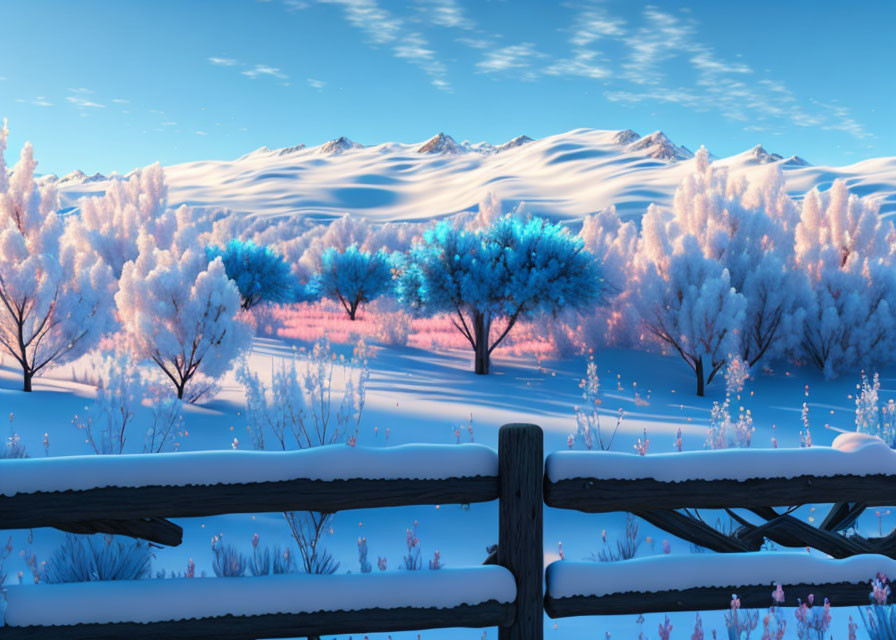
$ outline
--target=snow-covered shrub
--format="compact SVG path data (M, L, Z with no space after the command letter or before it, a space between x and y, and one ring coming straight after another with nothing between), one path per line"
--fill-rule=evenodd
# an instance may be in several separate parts
M56 549L42 568L40 580L47 583L61 583L118 580L134 580L150 576L152 552L145 542L128 539L123 543L112 536L95 535L87 536L66 534L61 546Z
M221 256L227 276L236 283L241 299L241 308L249 309L264 301L280 303L293 301L304 296L304 288L299 287L291 273L289 266L281 256L267 247L257 245L250 241L231 240L225 247L211 246L206 248L206 258L210 261Z
M169 388L156 385L155 389L151 391L150 396L152 407L152 423L147 430L144 436L143 453L156 453L164 451L176 450L185 434L183 415L183 400L176 398Z
M637 248L638 230L634 222L630 221L623 223L616 213L615 206L585 217L579 234L588 250L599 260L607 299L606 305L596 306L584 315L582 324L586 343L592 347L611 345L625 347L632 346L637 343L638 316L631 302L632 292L628 286L632 262Z
M809 276L814 300L807 318L802 344L805 355L830 379L846 370L861 367L869 370L893 361L896 347L896 244L890 239L896 236L893 224L880 218L876 203L849 193L846 183L837 179L828 192L820 193L815 189L806 194L802 204L800 221L796 229L796 265Z
M734 593L729 606L729 611L724 614L724 617L729 640L749 640L751 633L756 627L758 623L758 611L740 611L741 602Z
M526 223L508 214L483 231L466 231L445 220L424 234L422 241L413 246L405 264L401 265L397 289L400 298L412 312L430 315L443 312L451 313L454 324L475 351L474 370L477 374L488 374L491 354L504 339L517 322L539 311L559 312L565 309L582 309L601 301L603 287L598 262L584 247L583 241L560 226L535 217ZM505 329L495 339L491 338L492 323L499 319L506 319Z
M891 590L886 576L880 574L871 581L872 590L870 594L871 606L858 609L870 640L887 640L896 637L896 606L890 602Z
M726 364L728 354L739 351L738 332L745 319L746 299L732 287L730 273L717 260L706 258L695 235L677 233L678 225L670 215L652 204L642 220L642 230L630 284L633 300L642 322L648 333L677 352L697 376L697 395L703 396L705 387Z
M191 223L192 213L186 206L177 210L178 231L169 249L160 249L153 238L145 233L140 235L138 259L124 264L119 290L115 297L120 319L136 354L155 363L173 384L179 400L190 396L187 387L199 373L213 379L227 371L232 361L249 345L249 333L246 326L236 317L240 307L240 296L235 284L228 278L222 260L218 258L208 264L203 250L197 246L197 231Z
M126 353L108 353L100 356L95 365L95 369L98 377L98 386L95 399L82 416L75 415L71 423L85 432L87 442L96 454L122 454L127 437L126 430L135 418L135 412L140 405L147 391L147 386L138 369Z
M814 594L809 594L807 598L808 604L798 600L798 605L794 612L797 622L797 636L799 640L825 640L827 631L831 621L830 608L830 602L825 597L823 607L814 607Z
M65 222L56 215L57 195L52 186L38 188L34 178L36 163L30 143L25 143L18 163L8 177L4 157L8 130L4 122L0 130L0 302L0 349L10 355L22 369L24 391L31 391L33 377L49 365L60 364L77 358L93 347L112 322L110 311L110 295L114 286L111 270L91 249L79 246L65 232Z
M719 449L735 447L750 447L752 434L755 430L750 410L740 407L737 419L733 420L730 413L731 398L739 399L739 395L749 377L749 365L737 355L730 358L725 372L726 390L725 400L721 405L717 402L713 403L710 418L710 424L704 446L711 449Z
M172 212L167 211L167 186L165 182L164 169L157 163L135 171L125 180L113 180L103 195L83 198L79 202L80 214L72 219L70 232L77 241L93 248L111 269L116 280L120 277L125 263L138 258L138 236L143 231L161 239L170 233Z
M879 396L880 384L879 375L875 373L870 384L864 372L862 372L861 384L857 386L855 418L856 430L865 433L879 437L892 448L896 448L896 403L891 397L885 405L880 405Z
M352 321L354 320L359 306L389 292L393 287L392 274L393 259L384 251L372 253L358 249L355 244L342 251L332 248L326 250L321 257L321 269L309 286L311 290L339 301Z
M245 574L248 563L244 555L230 545L225 545L223 541L223 534L218 534L220 535L212 537L211 546L214 557L212 567L214 572L217 577L241 577Z
M248 429L255 449L266 449L265 431L270 430L280 450L301 449L334 444L340 440L350 445L355 443L366 397L366 386L369 376L366 347L362 340L356 347L352 359L346 364L343 357L344 392L334 415L332 388L334 364L329 342L321 339L312 349L304 374L300 377L294 360L273 372L271 390L267 389L258 376L250 371L245 360L236 370L237 379L244 387L247 407ZM340 564L320 544L323 534L330 529L333 514L310 512L285 512L285 517L291 532L298 545L304 568L307 573L334 573Z

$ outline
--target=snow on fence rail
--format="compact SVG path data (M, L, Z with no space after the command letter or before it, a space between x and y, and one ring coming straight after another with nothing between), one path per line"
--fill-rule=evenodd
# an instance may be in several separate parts
M255 578L167 580L7 587L4 640L43 638L224 638L228 640L453 627L499 626L499 640L541 640L543 632L542 490L543 484L543 436L539 426L511 424L500 428L498 453L479 445L413 445L383 449L331 447L294 452L231 451L143 455L0 460L0 524L5 528L55 527L66 531L120 533L168 544L180 544L183 530L164 518L302 510L330 512L349 509L424 504L470 503L499 499L498 565L421 574L338 576L268 576ZM114 611L114 618L97 615L98 611Z
M544 495L547 506L596 513L626 510L683 539L715 551L719 555L663 556L604 563L554 562L547 569L546 612L552 617L661 611L726 609L732 592L737 593L743 607L768 606L774 582L782 583L790 601L815 593L829 597L836 606L868 604L869 581L879 572L896 576L896 530L880 539L841 535L869 505L896 505L896 453L877 438L857 433L838 436L831 447L761 450L733 449L642 456L607 452L558 452L547 456ZM724 508L741 527L729 535L719 531L679 508ZM835 502L818 528L778 510L775 506ZM831 556L830 560L791 553L755 555L766 538L787 547L811 547ZM730 510L736 508L747 509L751 519Z

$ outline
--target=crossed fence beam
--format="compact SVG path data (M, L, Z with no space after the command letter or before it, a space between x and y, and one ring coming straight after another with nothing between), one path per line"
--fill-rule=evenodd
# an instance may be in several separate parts
M623 479L581 476L553 481L544 472L543 433L537 425L513 424L500 428L496 474L438 479L350 479L325 481L302 478L281 481L204 485L119 487L3 494L4 461L0 461L0 526L11 529L47 526L78 533L117 533L173 546L181 543L182 528L167 518L304 510L326 512L375 507L483 502L499 499L499 542L493 562L510 571L517 585L515 602L491 602L440 609L414 607L242 617L231 616L130 625L80 625L82 629L39 626L5 628L2 635L10 640L30 638L173 637L194 638L212 635L235 639L465 626L499 626L499 640L541 640L544 610L552 617L657 611L725 609L732 587L702 587L555 597L552 591L552 572L549 568L545 595L542 528L544 505L593 513L628 511L674 535L720 553L743 553L757 550L765 538L790 547L813 547L838 559L874 553L896 558L896 532L879 538L845 537L838 532L852 524L866 506L896 504L896 485L888 474L815 477L690 480L669 483L649 478ZM789 600L813 592L826 594L838 605L867 603L868 576L859 581L789 585ZM774 507L835 502L819 527L813 527ZM741 527L729 534L718 531L685 509L726 509ZM736 586L743 607L762 606L769 604L769 584ZM763 522L752 522L734 512L735 508L746 509ZM602 451L592 453L595 468L600 469Z

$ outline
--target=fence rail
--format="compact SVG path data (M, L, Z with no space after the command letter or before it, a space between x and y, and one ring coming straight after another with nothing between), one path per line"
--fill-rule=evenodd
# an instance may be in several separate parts
M629 561L585 566L577 583L564 578L579 570L565 560L549 566L545 577L543 558L543 505L592 513L627 511L680 538L720 553L719 563L749 557L768 539L787 547L811 547L837 558L827 574L807 565L786 575L787 604L810 593L831 598L835 605L865 604L874 567L886 565L896 573L896 532L876 538L842 534L869 505L896 505L896 453L878 448L871 457L825 448L785 452L753 451L646 456L562 452L543 458L543 434L537 425L511 424L500 428L498 454L475 445L436 449L464 472L427 477L424 464L404 479L375 471L395 467L382 461L401 453L361 454L381 457L356 478L333 477L333 464L314 467L328 470L320 476L261 479L243 475L232 481L195 480L156 485L151 479L168 476L148 474L137 485L115 486L105 480L57 491L45 483L36 490L10 490L11 478L38 466L23 461L0 461L0 522L4 528L54 527L79 533L119 533L166 544L180 544L182 528L168 519L224 514L293 511L334 512L358 508L499 501L499 537L497 553L486 562L499 565L513 581L514 597L461 601L439 608L410 601L375 607L353 606L340 611L269 611L261 615L220 614L176 621L85 623L66 629L41 624L6 626L3 638L109 638L113 637L230 638L278 637L468 626L499 626L499 640L542 640L544 611L551 617L727 608L731 593L737 593L744 608L769 605L773 580L781 580L779 567L769 565L738 586L708 579L719 572L694 558L672 573L695 580L668 584L659 582L607 592L604 587L636 567ZM808 503L835 503L816 527L779 508ZM739 527L734 531L718 531L689 509L725 509ZM190 453L151 457L154 463L186 479ZM96 464L109 479L130 462L124 457L107 456ZM727 464L750 473L759 468L766 477L729 477ZM344 454L334 449L318 454L319 461ZM399 591L410 599L414 586L407 582ZM695 475L704 461L711 462L705 477ZM13 588L16 593L60 585ZM92 470L90 459L76 463ZM228 478L229 469L222 469L218 477ZM811 475L813 467L828 475ZM29 591L35 597L48 591Z

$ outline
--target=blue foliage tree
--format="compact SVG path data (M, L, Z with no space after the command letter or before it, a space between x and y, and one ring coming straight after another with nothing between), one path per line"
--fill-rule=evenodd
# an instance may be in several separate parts
M316 275L309 288L323 296L338 299L353 322L356 318L356 313L361 303L369 302L393 289L392 268L392 260L388 253L381 250L373 254L359 250L357 246L353 245L341 252L334 248L326 249L321 258L321 271Z
M489 373L490 355L511 331L517 321L537 311L549 311L555 314L565 308L579 309L602 301L603 283L597 258L584 249L583 241L560 226L538 218L525 222L506 215L484 230L471 231L460 229L446 220L424 234L423 241L414 245L401 269L397 287L399 298L412 310L428 314L443 312L452 313L454 324L475 350L475 374ZM491 325L498 318L506 318L506 326L494 340L490 340Z
M240 294L242 308L248 309L264 301L277 302L293 302L297 294L300 300L304 295L290 271L289 265L280 255L269 248L256 245L250 241L231 240L223 249L216 246L210 246L205 249L209 262L220 256L224 264L226 275L235 282Z

